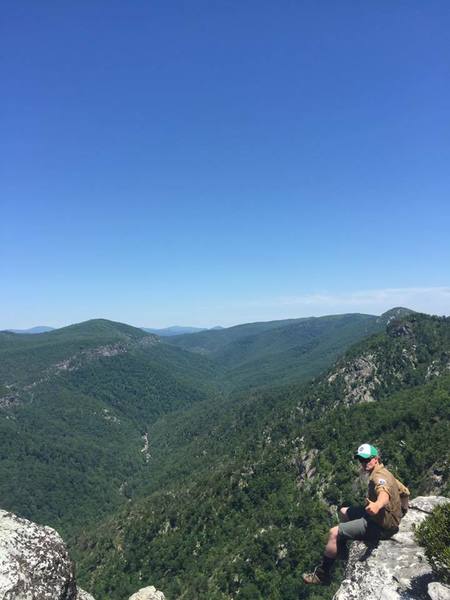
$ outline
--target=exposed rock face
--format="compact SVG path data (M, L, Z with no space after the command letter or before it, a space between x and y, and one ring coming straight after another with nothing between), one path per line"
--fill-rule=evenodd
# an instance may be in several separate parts
M62 372L69 372L77 370L90 363L98 359L112 357L126 353L135 348L145 348L159 343L159 337L150 334L145 337L138 340L128 340L87 349L81 351L47 368L40 379L24 387L24 389L29 390L46 381L51 377Z
M435 495L439 495L442 491L446 484L447 474L449 470L449 460L443 459L435 464L428 470L427 477L427 486L431 494Z
M433 360L431 364L428 367L426 374L426 381L434 377L437 377L450 371L450 356L448 352L442 352L441 356L437 359Z
M388 334L393 337L412 337L414 334L413 329L410 323L394 322L390 321L388 329Z
M335 600L429 600L428 589L432 592L434 587L436 593L444 593L449 589L444 586L430 586L436 579L421 547L417 545L414 536L415 527L428 516L438 504L449 502L448 498L436 497L418 497L410 503L410 510L401 522L400 531L389 540L382 541L376 546L371 546L361 542L354 542L351 547L344 580L335 596Z
M81 590L77 589L73 571L73 567L64 542L56 531L48 527L39 526L25 519L20 518L11 513L0 510L0 600L94 600L91 596Z
M437 582L432 582L428 587L428 594L431 600L450 600L450 587Z
M54 529L39 525L0 509L0 600L95 600L91 595L76 586L73 568L67 549L62 539ZM129 600L166 600L163 593L150 586L140 590L131 596Z
M141 589L130 597L129 600L165 600L165 597L163 593L157 590L153 585L149 587L143 588Z
M303 450L298 458L295 462L298 469L298 477L297 482L300 487L307 481L313 479L316 473L316 469L313 465L316 458L319 452L317 449L312 449L308 451Z
M356 358L342 367L329 376L328 381L331 384L340 379L343 386L343 399L345 404L350 405L358 403L374 401L374 392L381 382L377 376L378 366L378 359L372 352Z
M95 600L92 596L80 588L77 588L78 590L77 600Z
M8 389L8 394L4 395L0 397L0 409L7 409L22 403L27 397L32 396L34 391L37 387L62 373L76 371L93 362L104 358L108 358L127 353L135 349L146 348L160 343L160 339L155 335L147 334L146 336L137 340L126 336L124 340L113 343L82 350L44 369L36 380L28 382L26 385L18 383L10 383L4 386Z

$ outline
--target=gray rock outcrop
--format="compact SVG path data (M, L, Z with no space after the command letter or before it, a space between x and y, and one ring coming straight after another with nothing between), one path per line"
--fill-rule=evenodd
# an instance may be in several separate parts
M415 541L414 530L432 511L439 504L450 502L446 497L433 496L435 497L418 497L410 502L410 509L402 521L399 532L389 540L379 542L378 545L371 546L362 542L354 542L351 547L344 579L333 600L429 600L435 592L434 598L450 598L450 596L438 596L450 592L447 587L440 584L434 585L436 578L426 558L424 551Z
M159 591L153 586L148 586L150 587L142 588L137 592L130 597L129 600L165 600L165 597L163 593Z
M40 526L6 511L0 510L0 600L94 600L90 595L77 588L72 565L67 549L62 539L57 532L49 527Z
M96 600L91 595L80 588L77 588L78 591L77 600Z
M431 582L428 587L428 594L431 600L450 600L450 587L437 582Z

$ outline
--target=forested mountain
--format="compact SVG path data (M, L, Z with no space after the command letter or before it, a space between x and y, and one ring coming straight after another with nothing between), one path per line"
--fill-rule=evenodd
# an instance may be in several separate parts
M0 483L1 507L61 529L73 546L83 583L100 600L119 600L143 584L157 585L169 598L223 599L236 597L262 599L331 598L331 590L309 591L300 582L299 573L320 554L322 533L327 529L336 504L357 498L359 490L351 457L355 444L369 440L380 445L393 468L416 492L444 489L448 481L447 447L449 443L448 416L450 380L450 320L396 309L380 317L349 315L244 326L171 338L175 345L125 324L96 320L38 335L0 334ZM202 347L185 341L203 335Z
M290 386L276 392L255 393L244 402L236 403L234 418L227 422L228 450L210 458L209 471L199 472L197 477L177 478L156 492L132 504L97 529L81 536L78 541L78 555L85 586L94 591L99 599L119 599L142 583L151 583L164 590L168 598L207 598L213 600L229 598L264 599L331 598L336 587L311 590L301 583L301 572L319 558L325 532L331 523L337 504L361 500L363 492L352 457L356 444L368 440L380 446L388 464L410 487L413 494L429 491L448 493L448 458L450 403L450 319L412 315L401 321L390 321L386 330L353 347L332 369L312 383L302 386ZM211 446L210 435L221 440L224 433L219 422L198 436L196 451L208 458Z
M248 394L230 396L224 392L229 385L224 366L213 358L164 343L156 336L130 326L101 319L97 319L37 335L0 332L0 432L3 441L0 452L0 491L3 506L34 520L56 526L64 533L73 531L83 523L108 512L133 496L153 491L172 479L175 473L184 477L194 469L202 471L208 466L202 451L199 455L196 446L204 431L214 422L221 429L208 450L213 457L228 447L228 427L232 427L236 406L248 402ZM344 351L354 337L360 338L367 331L367 319L355 314L336 320L352 324L336 327L332 318L318 319L312 330L293 331L289 335L303 345L302 356L284 368L283 375L290 370L294 379L301 380L319 372L322 364L331 361L330 353L317 360L317 347L324 347L332 337L334 352ZM267 383L264 365L253 360L252 379ZM275 338L271 345L277 345L278 329L271 323ZM353 334L339 337L336 332L346 332L349 327ZM281 381L274 375L270 380L275 385ZM220 329L208 333L221 334ZM270 343L267 332L265 342Z
M12 386L25 383L33 383L49 369L62 371L73 367L64 361L82 360L91 358L88 351L95 351L98 356L110 353L120 353L133 344L149 344L157 342L157 337L146 333L139 329L123 324L101 319L97 319L39 334L16 334L5 331L0 333L0 380L2 384Z
M208 382L215 374L215 368L208 360L159 343L159 338L129 326L102 320L97 320L38 335L15 335L7 332L0 335L1 378L0 395L0 433L2 441L0 448L0 493L3 508L14 510L25 517L56 526L65 532L116 507L134 493L134 480L145 481L150 472L148 430L163 414L188 407L215 395Z
M247 389L251 387L272 386L276 383L300 382L306 378L316 375L329 366L342 352L345 348L371 334L383 329L388 319L394 314L404 313L407 309L395 309L380 318L371 315L355 314L336 315L316 318L309 318L245 324L220 330L214 330L171 337L167 342L190 351L204 355L216 361L224 370L224 381L227 386L236 389Z

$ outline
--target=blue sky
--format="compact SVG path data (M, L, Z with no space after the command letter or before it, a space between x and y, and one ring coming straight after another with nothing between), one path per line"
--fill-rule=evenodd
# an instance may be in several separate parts
M59 326L99 316L143 326L192 325L208 326L343 312L380 312L398 304L433 313L450 314L450 11L448 2L264 1L100 1L63 3L3 1L0 43L2 78L0 160L1 227L0 232L0 327Z

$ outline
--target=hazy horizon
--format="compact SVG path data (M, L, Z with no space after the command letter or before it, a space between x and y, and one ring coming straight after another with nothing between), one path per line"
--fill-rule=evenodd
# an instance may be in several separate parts
M386 291L382 291L386 297L380 298L383 294L378 290L378 299L374 293L363 295L363 293L355 294L353 298L354 305L348 304L348 310L324 310L313 313L296 314L292 313L284 316L276 316L256 318L250 318L245 321L225 322L216 322L207 324L186 322L182 324L174 322L162 325L144 324L121 318L112 317L99 314L80 319L62 321L57 324L49 323L33 323L29 325L0 327L0 330L25 330L37 327L51 327L55 329L94 319L105 319L130 325L138 328L159 329L166 329L172 327L192 327L208 329L216 327L231 327L248 323L301 318L310 318L342 314L358 313L378 316L389 310L399 306L420 312L442 316L450 316L450 312L443 310L428 310L422 307L420 300L407 303L389 303L389 297L395 298L395 292L400 300L400 293L407 295L404 290L391 290L392 295L386 295ZM444 288L440 290L442 308L450 298L450 288ZM302 302L306 304L314 298L285 299L286 306ZM332 302L333 298L329 296L316 296L316 301L321 301L326 304ZM366 310L361 307L378 305L378 310ZM424 290L414 290L416 297L424 294ZM425 297L421 299L423 306L428 300L432 306L433 302ZM361 309L356 308L359 301ZM427 290L428 294L435 290ZM413 291L409 290L411 296ZM434 305L438 306L438 302Z

